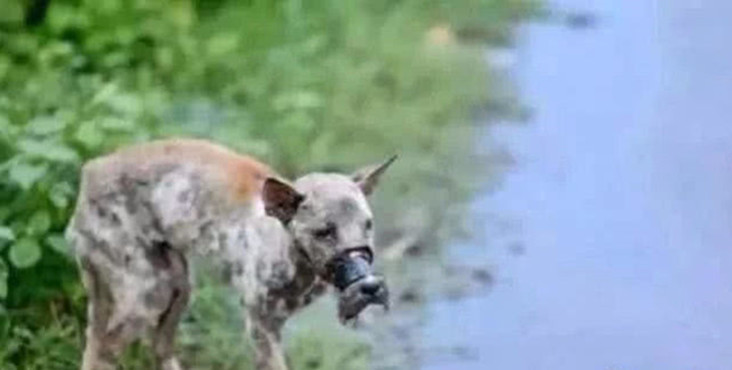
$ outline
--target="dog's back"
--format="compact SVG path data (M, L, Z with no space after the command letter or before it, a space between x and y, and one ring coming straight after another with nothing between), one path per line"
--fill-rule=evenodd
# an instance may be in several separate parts
M125 148L109 155L92 160L84 166L82 195L92 196L108 190L125 181L155 182L174 170L185 169L194 173L208 187L224 200L236 203L247 202L258 196L264 180L272 171L265 165L252 158L238 154L226 148L203 140L187 139L170 139L151 142Z
M240 155L223 147L205 141L186 139L172 139L132 146L89 162L83 168L79 199L71 228L92 231L104 228L119 230L126 229L127 234L147 243L160 239L172 244L190 244L195 242L205 223L231 212L243 212L262 213L261 192L263 182L271 172L268 167L252 158Z

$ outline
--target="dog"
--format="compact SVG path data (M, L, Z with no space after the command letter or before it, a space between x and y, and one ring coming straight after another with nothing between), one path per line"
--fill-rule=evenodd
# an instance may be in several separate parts
M180 370L181 366L173 351L176 328L187 306L191 293L189 257L194 254L209 256L229 272L231 283L240 294L247 327L255 346L255 366L261 370L287 370L287 364L281 344L281 330L287 319L333 286L338 293L338 316L343 323L354 319L369 305L388 306L389 296L385 279L372 271L374 256L374 222L367 200L385 171L396 160L395 156L380 164L367 167L350 176L336 173L310 173L290 183L261 162L210 142L196 139L167 139L128 147L86 163L82 170L79 197L66 234L79 265L83 283L88 295L88 320L82 370L114 370L118 356L128 344L149 334L158 369Z

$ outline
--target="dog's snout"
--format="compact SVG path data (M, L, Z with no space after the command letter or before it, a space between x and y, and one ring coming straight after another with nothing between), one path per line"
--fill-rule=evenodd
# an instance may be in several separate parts
M360 286L360 290L361 294L369 296L377 296L384 287L384 282L376 280L371 280L369 281L364 281Z
M384 278L377 275L369 274L351 285L341 292L339 303L339 315L344 321L355 317L369 305L381 305L388 310L389 306L389 293L387 285Z
M388 306L389 295L387 286L385 280L381 277L375 275L371 275L356 283L358 285L357 290L362 298L369 304L381 304Z
M338 288L342 290L353 284L372 275L370 256L358 249L354 249L346 253L336 257L332 264L333 268L333 284Z

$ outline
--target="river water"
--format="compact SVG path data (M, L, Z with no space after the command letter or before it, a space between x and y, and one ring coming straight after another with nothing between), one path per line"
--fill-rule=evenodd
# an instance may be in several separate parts
M430 318L423 332L421 345L426 354L424 369L645 369L732 369L732 118L732 0L657 0L653 1L587 0L562 0L551 4L556 9L588 11L598 18L594 27L579 30L552 23L527 25L522 31L513 68L523 100L536 112L528 125L496 129L492 136L513 151L518 163L499 190L476 201L475 216L482 221L480 242L456 246L454 258L463 261L487 261L495 266L497 281L489 293L464 299L433 302L429 306Z

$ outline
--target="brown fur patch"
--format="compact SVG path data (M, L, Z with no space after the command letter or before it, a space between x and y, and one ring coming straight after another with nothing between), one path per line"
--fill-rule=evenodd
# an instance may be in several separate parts
M175 165L183 163L200 167L205 178L203 179L222 191L228 200L240 202L247 202L260 195L264 180L274 172L266 165L251 157L239 154L227 148L207 141L195 139L165 139L123 148L109 155L91 161L85 167L85 173L94 172L93 176L98 178L103 176L110 179L125 175L139 179L143 179L155 176L157 172Z

